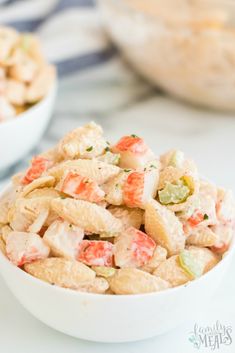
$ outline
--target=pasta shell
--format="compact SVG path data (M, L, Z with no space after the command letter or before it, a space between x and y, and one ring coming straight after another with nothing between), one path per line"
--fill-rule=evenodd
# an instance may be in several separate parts
M36 233L39 233L48 218L49 214L49 209L42 209L38 211L40 212L39 213L36 218L30 226L29 224L28 230L27 228L28 232Z
M233 194L231 190L225 190L219 187L217 195L216 210L217 217L219 221L226 222L231 222L235 217L235 204L233 198Z
M108 210L113 216L121 220L123 225L123 228L126 229L130 227L135 227L133 228L139 229L141 225L143 222L143 217L144 213L141 209L135 208L120 207L114 206L109 206Z
M179 251L183 249L185 245L185 237L181 223L172 211L161 205L157 201L153 200L147 204L145 215L145 229L146 233L154 239L156 243L162 246L167 249L169 255L173 255L179 253Z
M103 278L99 277L96 277L94 280L87 284L81 285L76 288L77 291L88 292L90 293L103 294L109 289L109 285L108 281Z
M147 272L152 273L162 262L166 260L167 256L167 250L164 248L160 246L157 246L154 251L153 255L149 261L143 266L140 269Z
M58 164L51 168L46 174L50 175L54 177L58 183L63 176L65 172L69 172L69 171L78 173L82 176L89 178L95 181L100 185L105 183L109 180L116 176L120 171L119 167L96 160L79 159L75 160L69 160Z
M55 198L61 197L61 196L60 192L51 187L43 187L45 188L35 189L26 195L25 198L29 199L42 197Z
M6 246L4 241L0 235L0 250L2 253L2 254L6 256L7 255L6 252Z
M193 180L194 184L194 188L195 192L198 192L199 188L199 178L197 168L194 162L190 160L185 160L183 163L182 167L167 166L160 172L158 188L159 190L163 189L166 185L167 182L172 183L174 183L184 176L191 176Z
M12 186L4 192L0 199L0 223L5 224L9 223L8 222L8 214L9 210L12 206L18 197L22 188L23 187L13 186Z
M174 255L169 258L161 263L153 273L154 275L159 277L166 281L168 281L173 287L184 284L191 280L191 278L184 270L180 265L178 255Z
M19 231L28 231L30 226L36 221L42 213L46 218L42 218L41 228L45 222L47 217L45 215L49 216L50 205L52 198L48 197L38 197L36 198L27 199L25 198L20 198L16 200L15 204L11 208L8 213L8 220L12 229ZM38 232L41 229L37 229Z
M87 266L77 261L69 260L61 258L52 257L47 259L36 261L30 264L26 264L24 267L25 271L37 278L49 283L62 287L74 289L78 289L82 286L87 285L94 281L96 275L94 271Z
M207 227L198 227L191 231L191 232L187 237L186 243L192 245L193 245L204 247L209 247L215 245L218 239L217 235L209 228Z
M207 248L200 247L194 246L189 246L188 249L195 257L199 262L203 264L203 269L204 267L203 273L205 273L207 272L215 266L219 261L219 257L210 250Z
M228 223L223 224L218 224L214 226L211 227L212 231L216 234L217 238L216 242L213 245L211 249L216 253L221 254L228 250L230 244L234 234L234 228L232 223L228 222Z
M123 227L122 222L118 219L113 216L109 211L104 208L93 203L81 200L67 199L54 199L51 204L54 211L61 217L71 223L80 227L86 231L94 233L105 233L111 236L122 231Z
M33 190L48 187L53 187L55 183L55 178L51 176L43 176L36 179L29 184L24 187L21 194L21 197L24 197L33 191Z
M7 225L5 226L3 226L0 231L1 235L2 238L5 243L6 243L7 238L9 234L10 233L12 232L12 228Z
M206 195L210 195L216 202L217 196L217 189L216 185L210 182L204 180L200 180L200 185L199 190L201 194Z
M170 283L164 280L159 277L154 276L146 272L133 268L124 268L116 271L115 275L109 280L111 290L116 294L138 294L154 292L160 291L170 287Z
M90 122L90 123L82 127L80 127L70 132L62 138L57 147L57 153L64 159L85 158L89 159L93 158L102 154L107 146L106 142L102 136L103 132L102 128L94 122Z

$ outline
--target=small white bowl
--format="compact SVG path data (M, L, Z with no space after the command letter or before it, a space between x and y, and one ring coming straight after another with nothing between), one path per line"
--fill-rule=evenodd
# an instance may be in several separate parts
M235 249L233 241L225 257L210 271L201 277L187 284L160 292L136 295L107 295L79 292L54 286L33 277L14 265L0 252L0 272L9 288L21 304L34 316L49 326L59 331L77 338L101 342L125 342L146 339L164 333L181 324L196 314L199 308L205 307L206 304L216 290L229 266Z
M46 97L24 112L20 114L15 118L6 122L0 123L0 172L2 172L19 161L23 157L32 149L35 147L42 136L48 124L51 117L56 95L57 87L56 80Z

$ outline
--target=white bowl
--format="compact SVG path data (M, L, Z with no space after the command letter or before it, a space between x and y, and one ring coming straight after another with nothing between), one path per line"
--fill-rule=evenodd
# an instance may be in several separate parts
M181 324L196 314L199 308L204 307L207 302L216 290L229 266L235 249L233 241L225 257L210 271L201 277L185 285L154 293L135 295L105 295L79 292L54 286L37 279L15 266L0 252L0 272L9 288L21 304L34 316L49 326L61 332L75 337L92 341L107 342L123 342L140 340L148 338L164 333Z
M23 157L32 149L35 147L42 136L46 128L51 117L56 95L57 85L55 81L46 97L23 113L18 115L17 117L9 121L0 124L0 171L2 172L17 162Z

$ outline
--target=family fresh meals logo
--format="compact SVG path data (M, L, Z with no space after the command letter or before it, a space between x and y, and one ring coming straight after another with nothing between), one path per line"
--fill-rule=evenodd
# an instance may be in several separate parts
M218 321L212 326L208 326L204 327L200 326L197 324L194 325L194 328L192 332L190 332L189 340L193 345L194 348L199 349L203 347L203 348L207 348L213 351L213 350L220 349L221 346L227 346L232 344L232 327L228 325L228 326L222 324Z

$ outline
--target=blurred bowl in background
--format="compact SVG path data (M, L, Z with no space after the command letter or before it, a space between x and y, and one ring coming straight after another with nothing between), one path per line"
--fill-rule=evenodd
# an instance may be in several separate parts
M2 173L7 169L23 158L29 151L35 147L41 138L51 118L55 100L57 88L57 83L55 79L48 94L39 102L19 115L15 118L0 124L0 172Z
M150 81L175 96L191 103L222 110L235 111L235 3L230 0L198 0L194 1L178 0L98 0L105 26L112 40L121 50L126 58L138 72Z

